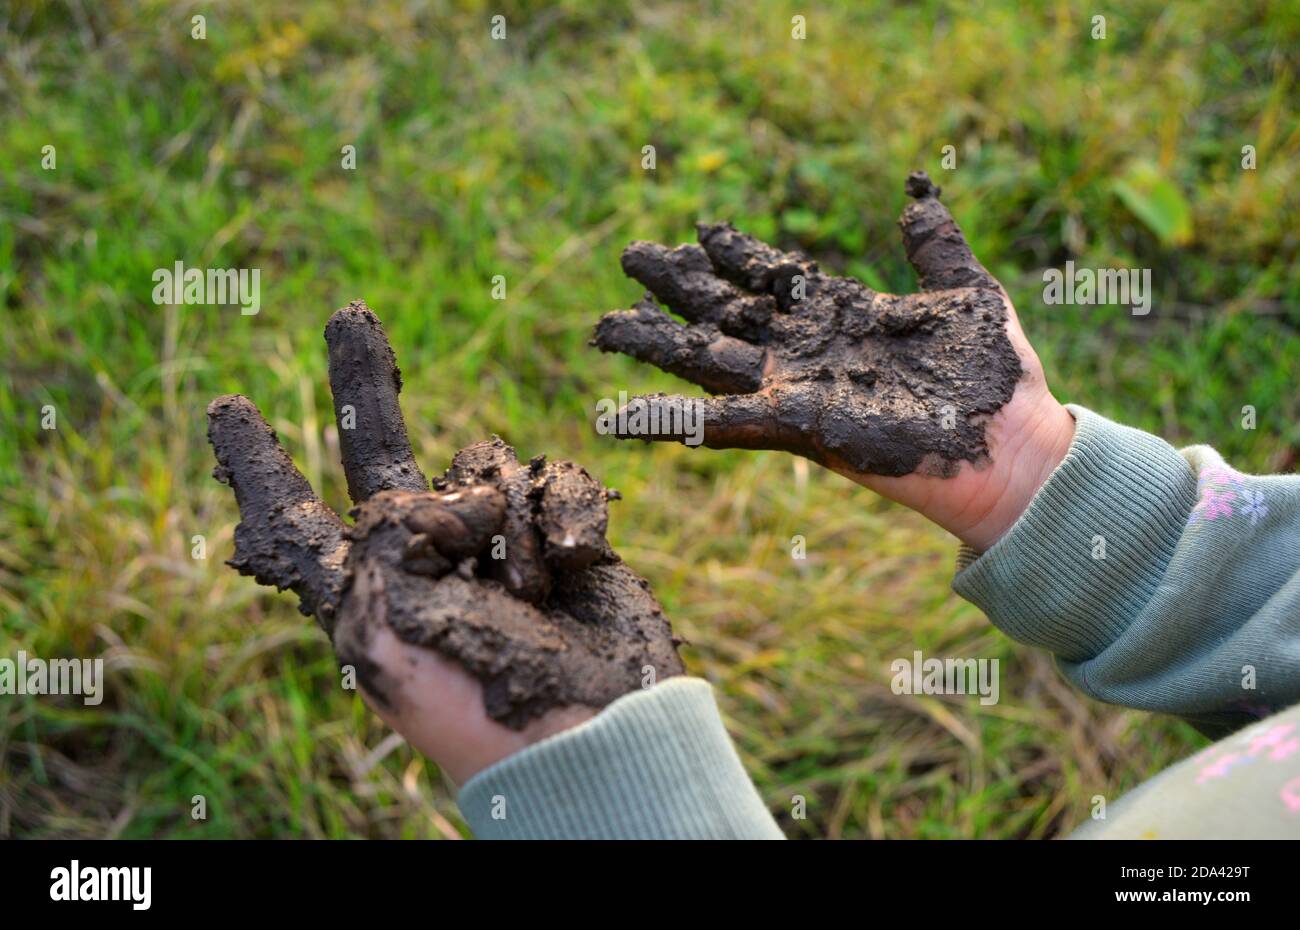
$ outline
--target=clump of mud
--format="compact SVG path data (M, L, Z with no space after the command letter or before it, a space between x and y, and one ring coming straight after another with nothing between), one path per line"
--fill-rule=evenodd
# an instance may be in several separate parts
M805 255L780 251L725 224L699 225L699 243L670 248L647 242L633 242L622 255L623 270L650 290L631 310L609 313L598 323L593 344L604 351L622 352L691 381L718 397L697 399L704 416L704 445L716 448L778 449L793 452L842 471L897 477L918 471L945 476L955 474L959 461L987 462L985 423L1010 400L1023 371L1007 334L1008 307L999 284L979 264L925 172L915 172L906 183L912 200L899 220L906 252L920 279L921 293L903 296L879 293L852 278L827 275ZM647 408L679 406L689 399L654 396L632 401ZM660 308L660 302L685 320L684 325ZM661 435L652 438L684 440L685 436Z
M511 447L496 437L459 451L445 474L430 485L415 461L398 404L401 376L378 318L360 301L334 313L326 327L331 383L354 522L348 526L314 494L254 405L239 394L218 398L208 407L209 436L219 464L213 475L233 487L241 514L232 566L262 583L298 593L302 612L316 616L330 635L342 664L353 665L366 688L381 701L393 702L395 684L366 657L375 625L386 624L405 642L432 649L457 662L482 682L485 708L490 717L517 729L554 707L578 704L598 708L641 686L649 666L657 679L684 672L669 623L646 583L624 564L606 542L607 501L618 497L578 465L537 457L524 465Z

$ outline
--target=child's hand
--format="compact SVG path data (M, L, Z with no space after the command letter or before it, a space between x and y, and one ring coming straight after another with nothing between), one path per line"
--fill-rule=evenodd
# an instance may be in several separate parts
M232 566L260 581L299 594L302 612L316 616L331 638L341 663L354 669L368 701L385 720L459 782L530 743L581 722L618 697L683 670L669 624L645 582L625 566L605 541L609 491L572 462L519 464L511 448L496 438L461 450L432 493L412 454L398 403L400 377L379 320L359 302L335 313L325 329L343 462L357 522L349 527L312 492L254 405L239 394L218 398L208 407L209 435L220 466L213 474L233 487L241 514Z
M699 227L700 244L672 248L636 241L623 253L624 270L651 290L632 310L606 314L596 328L595 343L601 350L622 352L693 381L718 396L711 398L650 397L631 402L648 405L661 424L691 403L704 415L703 444L715 448L776 449L802 455L921 512L978 549L987 548L1015 521L1046 477L1063 458L1073 434L1073 418L1049 393L1039 360L1021 331L1013 308L998 282L978 263L925 173L910 176L906 190L914 199L900 219L906 255L919 275L922 293L903 296L876 293L855 279L827 275L803 255L780 252L724 224ZM686 429L641 436L624 414L622 438L686 439ZM656 299L687 320L680 324L657 306Z

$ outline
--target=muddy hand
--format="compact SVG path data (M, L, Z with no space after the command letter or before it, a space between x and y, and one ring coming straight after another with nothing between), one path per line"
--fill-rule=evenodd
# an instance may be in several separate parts
M905 185L911 200L900 220L904 249L920 280L921 293L898 295L878 293L855 279L828 275L804 255L779 251L724 224L699 226L699 243L672 248L636 241L623 252L623 269L650 290L631 310L607 313L596 327L594 345L606 352L622 352L694 382L715 396L707 398L653 396L635 399L618 415L615 432L622 437L694 441L709 447L782 450L805 456L921 511L977 547L990 545L1018 513L1059 457L1072 434L1072 417L1049 394L1041 368L1000 285L977 261L925 172L915 172ZM687 429L695 417L702 417L702 432ZM659 423L659 431L646 436L644 423ZM1018 465L1010 461L1011 452L1026 453ZM658 306L662 303L685 321L680 322Z
M326 328L330 374L347 485L356 507L349 527L315 495L253 403L238 394L216 399L208 408L209 436L219 464L213 475L234 488L241 516L232 566L263 583L296 592L302 612L318 617L344 666L352 666L375 710L459 780L536 740L581 721L623 694L684 671L669 624L646 584L606 544L607 500L615 496L576 464L535 459L524 465L501 439L484 441L459 452L432 490L414 458L398 402L400 374L378 318L359 301L333 314Z

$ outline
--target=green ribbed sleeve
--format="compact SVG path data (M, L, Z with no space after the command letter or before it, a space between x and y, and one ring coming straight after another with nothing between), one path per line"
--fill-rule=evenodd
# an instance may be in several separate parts
M1211 449L1201 445L1179 451L1155 436L1115 423L1081 407L1070 406L1078 426L1067 456L1038 492L1019 521L982 556L963 549L953 587L1012 638L1054 652L1064 673L1085 693L1104 702L1179 715L1216 737L1300 701L1300 476L1247 476L1232 469Z
M646 690L623 696L586 723L540 742L475 775L463 787L457 800L476 837L502 839L777 839L783 836L750 781L722 724L711 686L701 679L674 676Z

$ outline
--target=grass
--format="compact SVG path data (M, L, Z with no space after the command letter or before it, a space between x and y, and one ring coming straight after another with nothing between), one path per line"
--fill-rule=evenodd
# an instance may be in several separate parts
M255 399L326 500L345 501L320 331L331 309L363 296L385 321L407 378L404 404L419 459L434 472L460 447L496 431L520 449L577 459L626 496L614 509L611 540L651 582L684 636L689 669L712 680L750 774L792 837L1054 837L1085 820L1094 794L1113 798L1201 743L1185 724L1088 703L1060 680L1049 658L1010 642L949 590L954 543L918 517L790 457L622 445L591 430L596 398L683 386L670 377L586 347L596 316L638 296L616 261L628 239L688 240L696 219L721 217L885 289L911 289L895 227L906 171L926 166L986 262L1006 283L1059 395L1180 442L1211 442L1244 471L1294 470L1300 452L1297 61L1300 17L1293 3L1134 2L1108 16L1105 41L1090 39L1092 7L1084 3L807 6L808 39L793 42L787 3L300 3L15 2L0 13L0 268L5 366L0 374L0 655L103 656L109 693L97 709L66 699L0 698L0 836L459 837L467 833L442 776L339 688L327 642L282 598L225 568L237 515L229 492L211 479L203 410L211 396L237 390ZM1151 267L1156 293L1149 318L1114 308L1044 306L1041 271L1070 259L1082 266ZM1002 702L893 696L889 662L912 653L1000 659ZM178 260L195 267L261 268L262 310L153 304L151 273ZM488 38L492 14L507 16L507 41ZM207 15L207 39L191 39L191 15ZM356 145L357 170L341 170L341 146ZM1241 170L1244 144L1257 146L1258 168ZM807 538L808 559L790 558L792 536ZM940 167L942 145L955 146L957 170ZM57 170L41 170L44 145L56 146ZM656 146L657 169L641 170L644 145ZM807 819L791 819L793 796L807 798ZM206 537L207 559L190 558L194 535ZM1258 429L1239 427L1245 405L1256 408ZM507 300L491 299L496 274L507 279ZM206 798L207 819L190 817L196 795ZM47 404L58 429L40 429Z

